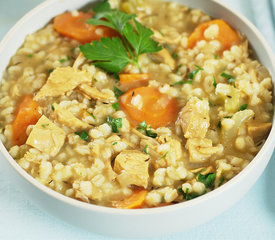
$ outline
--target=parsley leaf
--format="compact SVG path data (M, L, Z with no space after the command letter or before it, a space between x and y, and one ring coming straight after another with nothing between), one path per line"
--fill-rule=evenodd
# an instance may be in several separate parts
M95 5L93 9L94 12L96 12L96 15L92 18L87 21L88 24L97 25L103 25L111 28L117 31L122 35L125 24L136 17L136 15L134 14L128 14L124 12L120 11L116 9L111 9L110 5L107 0L103 2L100 2ZM104 18L109 21L107 21L101 20L99 19Z
M83 132L73 132L77 135L83 140L88 142L89 136L87 132L85 131L81 131Z
M98 2L93 8L93 12L97 13L110 11L111 9L110 5L108 1L109 0L105 0L101 2Z
M122 126L122 118L113 118L109 115L108 114L106 121L109 126L111 126L113 132L115 133L119 133L118 127L119 128L123 127Z
M210 173L205 175L199 174L198 177L198 181L202 182L207 188L209 188L213 187L216 176L216 173Z
M247 109L248 105L249 104L244 104L240 106L239 111L243 111L243 110Z
M118 99L120 96L124 94L124 92L120 90L120 89L115 86L113 90L116 98Z
M200 71L204 70L204 69L197 65L195 65L196 69L192 71L188 74L188 78L192 80L193 80L196 74Z
M135 51L135 53L138 59L138 56L144 53L152 53L160 51L163 47L159 46L157 42L150 38L153 34L152 30L144 26L138 22L134 19L134 24L136 29L136 33L133 27L130 23L126 23L123 33Z
M101 41L94 41L90 44L88 43L79 47L81 51L87 59L92 60L94 65L101 68L106 71L113 73L120 72L126 65L133 61L129 57L125 48L120 38L116 37L111 38L101 38Z

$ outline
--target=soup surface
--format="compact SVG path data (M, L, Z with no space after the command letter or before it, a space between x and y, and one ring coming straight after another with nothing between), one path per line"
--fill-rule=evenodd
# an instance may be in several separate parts
M273 108L272 101L272 81L268 70L254 58L246 37L221 19L214 19L197 9L192 9L174 2L164 2L153 0L130 0L118 1L112 0L96 4L84 10L77 10L59 15L43 28L28 36L12 58L2 78L0 97L0 137L11 155L23 169L41 183L69 197L89 203L119 208L142 208L163 206L178 203L198 197L223 185L245 168L261 148L270 131Z

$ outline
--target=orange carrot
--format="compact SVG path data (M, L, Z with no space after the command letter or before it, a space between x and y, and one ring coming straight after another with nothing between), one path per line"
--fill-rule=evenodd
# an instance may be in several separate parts
M114 30L105 26L94 26L86 23L86 20L91 19L94 14L90 12L90 13L79 12L78 16L73 16L71 13L67 12L62 14L55 17L54 20L54 29L58 32L63 35L77 40L83 43L88 43L94 40L100 40L100 38L105 37L111 37L116 36L119 34Z
M189 36L188 41L188 48L193 48L199 40L206 40L205 36L204 35L205 30L211 25L216 24L219 28L217 36L213 38L213 40L217 40L221 43L221 47L220 52L230 48L231 46L239 43L240 42L240 38L237 32L229 25L223 20L221 19L215 19L217 20L213 20L206 22L202 23L196 27L192 34Z
M138 124L143 121L155 128L168 125L176 120L179 108L176 99L172 98L165 94L160 93L157 88L151 87L139 87L128 91L121 96L119 100L121 108L126 112L130 121L134 126Z
M145 200L146 196L148 192L149 191L142 189L144 190L137 190L133 192L133 194L126 198L120 201L114 201L112 202L112 206L116 208L128 209L141 208Z
M15 118L12 124L12 141L14 145L21 145L25 143L27 139L27 137L26 130L29 125L34 124L39 120L40 116L39 112L38 111L38 104L37 102L33 100L31 95L25 95L21 100L18 106L17 107L15 114Z
M135 74L119 74L120 82L121 86L124 90L138 87L142 86L147 85L148 82L150 78L150 75L147 73L139 73Z

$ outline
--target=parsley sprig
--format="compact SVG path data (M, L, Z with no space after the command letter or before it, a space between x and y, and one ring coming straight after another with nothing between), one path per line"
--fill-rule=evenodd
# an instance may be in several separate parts
M136 14L128 14L117 9L112 9L107 1L97 3L93 9L95 16L87 21L88 24L106 26L115 30L120 34L121 38L117 37L109 38L103 38L99 41L94 41L90 44L88 43L79 47L81 51L87 59L91 60L95 66L99 67L108 72L113 73L118 73L122 71L127 64L132 63L139 67L138 62L139 56L144 53L152 53L157 52L163 48L156 42L152 39L153 31L150 29L144 26L135 20ZM131 20L133 21L133 25L128 22Z

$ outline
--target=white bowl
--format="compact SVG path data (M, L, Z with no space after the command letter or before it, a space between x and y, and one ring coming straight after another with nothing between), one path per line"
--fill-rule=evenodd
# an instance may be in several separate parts
M10 174L15 184L19 186L35 203L48 212L70 223L87 229L93 232L115 237L147 237L156 236L183 231L190 228L205 222L218 215L231 206L243 196L255 182L262 173L268 162L274 149L275 139L275 128L274 125L266 142L260 151L250 164L239 174L227 183L217 189L198 198L183 203L159 208L128 210L110 208L89 204L66 197L43 185L34 179L22 169L10 155L2 143L0 145L1 158L2 164L6 164L10 166ZM67 10L77 9L91 1L87 0L72 0L68 1L60 0L48 0L35 8L23 17L8 33L0 44L0 53L1 57L0 68L0 74L4 71L8 64L10 59L15 52L22 44L26 35L32 33L46 25L53 17ZM261 63L268 68L273 78L273 86L275 78L275 60L270 48L260 33L246 18L235 12L220 2L213 0L182 0L181 3L194 8L198 8L215 18L223 18L233 26L247 36Z

